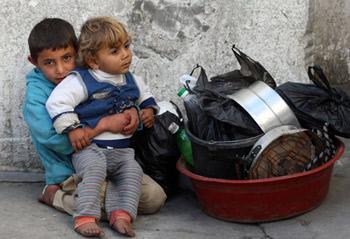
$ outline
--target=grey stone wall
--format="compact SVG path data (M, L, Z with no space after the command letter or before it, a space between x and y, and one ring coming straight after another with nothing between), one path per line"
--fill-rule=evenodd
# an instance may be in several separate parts
M348 87L350 71L350 35L350 0L344 0L330 1L324 0L310 0L309 29L308 33L312 35L306 49L310 54L307 55L308 61L311 61L322 66L332 84L340 84L345 86L349 92L350 87Z
M190 71L195 64L200 63L210 76L236 69L238 65L230 49L234 43L248 55L263 64L279 84L288 81L307 82L305 67L312 57L305 57L311 37L310 30L309 1L301 0L286 1L280 0L259 1L255 0L217 0L213 1L195 0L150 0L146 1L134 0L129 1L115 0L96 1L69 0L2 0L0 11L0 113L0 170L13 171L42 171L40 162L30 142L27 128L23 121L21 111L23 97L25 90L25 75L32 67L26 59L28 54L27 37L32 27L45 17L61 17L71 22L78 32L81 24L89 17L101 15L114 16L125 23L134 40L133 48L134 56L132 71L145 77L158 100L173 100L180 103L176 96L179 86L178 77Z

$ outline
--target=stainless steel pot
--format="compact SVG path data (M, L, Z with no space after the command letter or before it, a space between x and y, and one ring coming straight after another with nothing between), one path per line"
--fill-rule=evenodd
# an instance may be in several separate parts
M261 81L256 81L248 87L240 90L231 95L227 96L232 99L238 103L242 107L246 110L255 121L264 133L268 132L269 130L282 125L293 125L299 127L301 127L296 117L293 112L282 98L276 91L275 91L265 83Z

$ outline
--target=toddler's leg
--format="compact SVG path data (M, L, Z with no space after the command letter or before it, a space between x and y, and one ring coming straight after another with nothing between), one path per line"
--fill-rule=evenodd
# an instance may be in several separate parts
M98 224L97 220L95 217L87 216L84 216L80 217L75 217L75 221L74 230L80 234L86 237L97 237L104 236L104 233L102 229Z
M120 233L129 236L134 236L134 232L131 223L136 217L138 204L140 196L142 179L143 173L141 168L134 158L134 150L130 148L125 148L121 149L109 150L106 154L107 158L107 170L108 178L110 181L107 186L106 197L106 210L110 218L111 226Z
M101 150L94 145L90 145L90 146L74 154L72 161L77 174L83 180L78 184L77 193L78 191L77 206L77 210L74 215L75 223L75 230L79 233L85 236L100 236L104 233L97 224L101 214L99 193L102 185L106 177L106 162L105 157Z
M131 237L134 237L135 235L134 228L133 230L131 218L129 213L125 211L121 210L114 210L116 211L112 211L109 216L109 222L112 228L121 234L124 235Z

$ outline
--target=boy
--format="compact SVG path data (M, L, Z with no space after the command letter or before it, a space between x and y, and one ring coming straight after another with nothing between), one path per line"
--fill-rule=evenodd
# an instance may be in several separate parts
M23 111L24 119L28 125L29 130L33 143L45 169L46 186L39 201L60 210L73 214L75 209L74 201L75 184L72 175L74 171L71 161L71 154L73 150L68 138L64 135L58 135L52 125L51 119L47 112L45 106L47 99L56 85L74 68L76 64L75 60L77 47L77 41L73 27L67 22L61 19L55 18L46 18L37 24L32 30L28 39L30 54L28 58L31 63L37 67L27 75L26 94L23 106ZM159 185L146 175L143 176L142 191L139 207L139 213L153 213L160 209L166 198L165 194ZM101 132L112 129L114 120L109 121L104 119L115 116L108 116L100 121L96 130L95 134Z
M129 236L135 236L132 224L136 216L139 193L142 174L142 170L134 158L134 150L129 147L130 139L137 126L132 119L138 120L138 113L136 109L140 108L140 117L146 128L153 126L154 113L159 109L154 98L141 78L133 75L129 72L132 56L130 45L131 40L123 25L111 17L97 17L86 21L82 27L79 39L79 54L83 63L86 68L77 69L53 90L46 104L47 109L54 122L54 127L58 133L67 133L73 146L77 151L73 156L72 162L77 173L83 180L78 186L78 210L74 216L75 224L75 230L85 236L87 231L99 230L97 223L100 217L99 204L99 195L102 181L108 176L110 182L107 188L106 199L106 209L111 227L119 233ZM117 113L128 116L127 120L119 120L120 128L119 133L105 132L94 137L91 145L81 150L80 145L86 144L87 139L81 127L88 126L95 128L102 117Z

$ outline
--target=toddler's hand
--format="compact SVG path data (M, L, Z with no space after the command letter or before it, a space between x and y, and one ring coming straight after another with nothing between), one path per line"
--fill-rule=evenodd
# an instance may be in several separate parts
M111 115L105 117L100 120L99 125L103 130L102 131L102 132L107 131L114 133L121 133L126 126L130 124L131 119L130 115L123 113L119 113Z
M153 126L154 122L154 112L153 108L146 108L141 110L141 118L143 125L147 128L151 128Z
M75 151L81 150L89 145L90 145L90 141L88 132L83 128L78 128L69 132L68 135L69 138L71 143L74 150Z
M135 107L131 107L133 108L128 109L123 112L123 114L126 114L130 119L130 121L128 125L124 127L121 133L125 135L129 135L134 133L138 127L139 121L138 113Z

